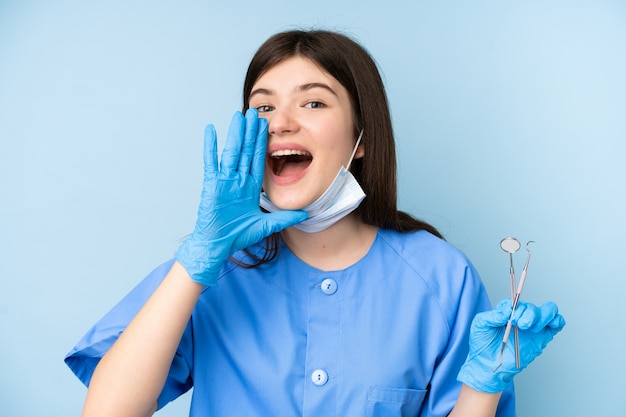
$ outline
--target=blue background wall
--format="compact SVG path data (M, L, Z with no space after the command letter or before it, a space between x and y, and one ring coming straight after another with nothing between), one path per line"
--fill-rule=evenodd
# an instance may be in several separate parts
M85 331L155 265L171 256L182 239L193 227L200 189L202 133L205 123L214 123L223 137L233 111L240 107L240 90L248 59L263 40L274 32L298 26L332 28L354 34L378 60L387 85L398 139L401 207L435 224L472 259L481 272L493 301L508 296L508 256L497 246L504 235L536 241L524 299L538 303L551 299L558 303L569 324L546 352L517 379L519 416L624 416L624 353L624 257L626 173L626 4L621 1L351 1L322 0L314 2L275 1L261 2L157 1L153 2L3 1L0 9L0 416L78 416L86 391L63 364L62 357ZM189 396L159 412L163 416L184 415ZM523 250L515 259L521 271Z

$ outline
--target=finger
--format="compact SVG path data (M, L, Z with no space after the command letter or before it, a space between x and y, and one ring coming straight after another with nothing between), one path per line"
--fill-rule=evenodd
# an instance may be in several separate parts
M263 174L265 166L266 154L267 138L268 124L266 119L262 118L259 121L258 132L255 144L254 154L251 168L251 172L258 184L262 184L263 178Z
M536 332L536 334L540 335L539 340L539 344L541 347L541 349L544 349L562 329L564 327L553 328L548 326Z
M244 138L241 151L241 155L239 161L239 167L238 169L240 173L249 173L251 170L251 165L253 161L255 147L255 143L257 140L257 134L259 127L258 113L256 109L247 109L245 116L245 127Z
M266 222L268 228L267 235L272 234L281 230L299 223L305 220L309 216L305 211L295 210L292 211L288 210L282 210L277 212L265 214Z
M492 309L497 310L506 310L509 315L512 308L512 300L509 298L508 298L500 300L497 305Z
M211 123L205 127L204 136L203 161L204 159L204 173L205 177L209 178L213 178L216 176L218 163L217 158L217 141L215 128Z
M244 137L245 121L244 117L241 112L236 112L233 116L229 128L227 137L220 164L220 171L222 175L229 177L234 175L237 170L241 152Z
M557 332L561 330L562 330L564 326L565 328L566 322L564 318L561 314L559 314L547 325L551 328L556 330Z
M520 328L534 332L538 332L547 327L554 319L558 313L558 307L552 302L546 302L540 308L530 303L520 303L513 322Z
M516 309L515 313L513 315L513 322L518 328L528 330L539 320L541 313L538 307L532 304L523 302L519 302Z
M507 323L511 313L511 303L510 299L505 299L507 300L503 300L494 307L494 309L477 314L474 319L474 325L481 327L501 327Z

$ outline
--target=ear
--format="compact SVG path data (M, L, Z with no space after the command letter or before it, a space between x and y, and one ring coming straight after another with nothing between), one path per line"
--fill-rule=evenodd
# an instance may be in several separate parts
M362 158L365 154L364 145L363 143L360 143L355 153L354 158L354 159L358 159Z
M363 157L365 153L363 142L362 143L363 130L361 130L357 139L358 146L356 150L355 152L354 150L354 159L359 159Z

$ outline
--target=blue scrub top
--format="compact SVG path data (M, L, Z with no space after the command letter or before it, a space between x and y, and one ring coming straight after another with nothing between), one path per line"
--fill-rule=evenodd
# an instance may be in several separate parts
M159 402L159 409L193 387L190 416L393 416L444 417L452 410L461 386L456 376L467 355L470 323L475 314L490 308L486 291L475 269L462 253L446 242L424 231L404 233L381 229L367 255L355 264L340 271L322 271L302 262L281 242L277 256L273 261L254 268L241 268L230 262L225 264L218 284L203 291L182 338ZM174 261L170 260L153 271L83 337L64 360L86 386L98 362L165 276ZM514 416L516 412L512 385L501 397L497 417ZM239 253L237 257L245 260L245 254Z

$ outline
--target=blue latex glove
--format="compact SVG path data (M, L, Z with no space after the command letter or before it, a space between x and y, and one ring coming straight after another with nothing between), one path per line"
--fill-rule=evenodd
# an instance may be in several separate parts
M282 211L274 213L263 213L259 205L266 154L267 120L258 118L257 109L249 109L244 117L239 111L233 116L218 171L217 148L217 140L214 126L208 125L205 130L204 143L204 181L196 226L193 232L178 249L175 256L177 260L187 271L193 280L205 285L214 285L224 262L235 252L256 243L275 232L298 223L307 218L306 211Z
M514 376L520 372L536 358L553 338L565 326L565 320L558 312L557 306L552 302L548 302L539 307L529 303L519 302L513 318L513 324L518 326L519 334L520 368L516 368L515 361L513 331L509 338L504 353L502 366L494 373L500 362L500 352L506 325L512 310L511 299L501 301L493 310L477 314L472 323L470 333L470 348L468 358L458 374L457 380L479 391L491 393L495 393L503 391L513 379Z

